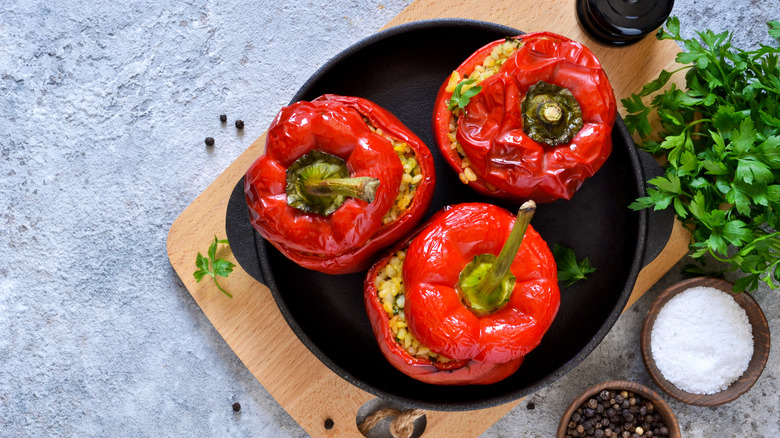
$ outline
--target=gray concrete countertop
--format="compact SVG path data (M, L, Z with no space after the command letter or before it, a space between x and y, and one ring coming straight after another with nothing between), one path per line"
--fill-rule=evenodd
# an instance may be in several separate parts
M306 434L251 375L210 324L170 266L166 253L166 237L173 220L264 130L306 79L330 57L381 28L412 0L293 1L201 0L148 2L7 0L0 3L0 249L0 436L269 436L300 437ZM639 327L651 300L665 287L681 278L681 263L621 317L607 338L585 361L559 381L527 398L485 433L485 437L550 437L568 402L585 387L604 380L629 379L654 386L643 367L638 346ZM780 346L775 339L766 371L750 392L733 403L715 408L698 408L671 401L686 437L735 436L780 437ZM706 28L735 31L735 45L777 44L767 37L765 21L778 18L778 0L734 0L726 2L679 0L674 7L686 35ZM780 334L780 295L764 287L755 293L777 338ZM236 118L247 123L243 132L233 128ZM207 135L216 138L213 149L203 146ZM219 124L218 114L228 114L228 124ZM230 407L237 401L242 407L238 413Z

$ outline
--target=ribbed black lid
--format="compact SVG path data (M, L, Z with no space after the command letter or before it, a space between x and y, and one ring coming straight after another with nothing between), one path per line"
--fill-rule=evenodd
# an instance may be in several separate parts
M576 0L576 11L579 24L592 38L605 45L620 46L632 44L640 40L645 36L659 28L665 21L671 12L674 2L673 0Z

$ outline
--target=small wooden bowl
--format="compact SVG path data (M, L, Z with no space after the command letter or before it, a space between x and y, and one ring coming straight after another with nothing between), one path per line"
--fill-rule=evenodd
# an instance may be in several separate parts
M623 390L632 392L641 396L646 400L652 402L655 407L655 411L659 414L669 431L667 438L681 438L681 433L678 421L669 404L653 390L641 384L629 381L615 380L617 381L609 381L597 384L588 388L573 400L561 418L556 435L557 438L565 438L568 424L573 413L586 401L590 398L598 395L601 391L606 390L621 391Z
M768 360L770 345L770 336L768 324L765 316L753 297L747 293L732 293L732 284L722 279L703 277L699 277L682 281L673 285L662 292L651 305L641 331L641 338L640 343L643 360L647 370L653 380L662 390L675 399L682 402L698 406L715 406L731 402L750 389L760 376ZM658 314L661 309L671 298L685 290L699 286L716 288L730 294L745 311L752 328L754 347L753 355L746 370L741 377L726 389L714 394L703 395L690 393L680 389L666 379L658 368L652 356L651 343L651 333Z

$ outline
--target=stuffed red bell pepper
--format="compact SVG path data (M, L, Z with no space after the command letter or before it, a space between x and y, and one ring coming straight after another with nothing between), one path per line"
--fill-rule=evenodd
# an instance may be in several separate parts
M560 198L570 199L586 178L592 176L606 160L612 149L611 132L616 116L615 97L607 76L591 51L577 42L556 34L539 32L493 42L478 50L458 67L440 89L435 102L433 126L435 139L444 157L465 184L488 196L549 202Z
M517 217L497 206L481 203L459 204L434 215L431 220L406 241L399 244L369 270L365 283L365 306L382 353L395 368L413 378L428 383L444 385L491 384L512 375L520 366L525 355L537 346L556 315L560 301L555 260L546 243L529 223L536 205L531 200L520 208Z
M310 102L300 101L282 109L268 130L265 153L252 164L245 175L245 192L252 225L267 240L289 259L303 267L331 274L356 272L368 268L375 254L408 234L426 214L431 202L434 184L434 167L431 153L422 141L388 111L363 98L332 95L324 95Z

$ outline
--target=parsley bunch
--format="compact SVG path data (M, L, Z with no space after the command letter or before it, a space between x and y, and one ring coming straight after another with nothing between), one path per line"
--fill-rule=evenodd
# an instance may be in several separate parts
M774 289L780 278L780 270L775 269L780 262L780 101L780 71L778 67L779 48L763 45L750 52L731 46L731 33L697 32L698 38L685 39L680 36L679 20L672 16L657 34L659 40L670 39L683 44L684 49L675 59L686 66L671 72L663 70L657 79L645 85L640 92L621 101L628 113L625 120L629 130L643 138L638 147L657 156L666 154L665 175L648 181L655 187L648 189L648 196L636 200L630 207L635 210L652 207L657 211L672 207L684 225L692 230L691 257L701 260L706 254L728 264L728 270L738 270L746 274L735 282L735 291L755 290L760 280ZM678 89L674 83L661 92L674 73L685 71L686 89ZM651 138L652 130L647 118L653 110L659 115L661 131L655 139ZM769 25L771 37L780 38L780 23L772 21ZM653 95L648 106L642 99Z

